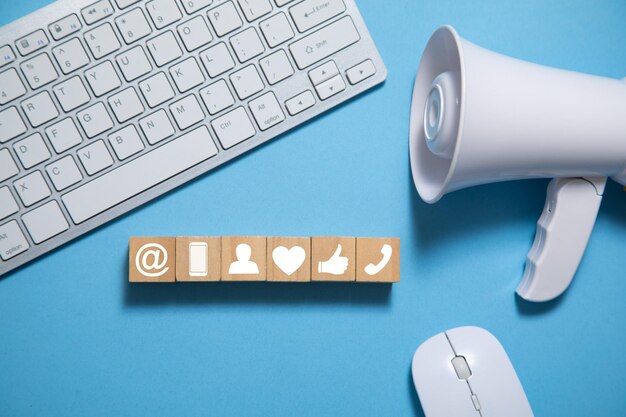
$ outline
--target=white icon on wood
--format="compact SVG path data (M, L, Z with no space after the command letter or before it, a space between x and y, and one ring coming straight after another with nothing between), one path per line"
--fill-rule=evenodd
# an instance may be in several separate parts
M343 275L347 269L349 261L350 260L346 257L341 256L342 249L342 245L338 244L337 248L331 257L327 261L323 261L318 263L318 273L326 273L334 275Z
M288 276L290 276L300 268L304 262L307 254L303 248L299 246L295 246L289 249L283 246L277 246L272 252L272 257L274 262L278 267L281 270Z
M190 242L188 247L189 257L189 276L196 277L201 276L206 277L208 274L208 244L205 242Z
M252 274L254 275L259 274L259 270L258 265L254 262L250 260L252 251L250 245L243 243L236 246L236 256L237 260L230 265L228 273L232 275Z
M147 277L158 277L164 275L170 268L165 266L168 260L168 252L162 245L155 243L147 243L140 247L140 248L137 252L135 259L135 265L138 271L143 275ZM148 272L150 271L156 271L154 272Z
M380 251L383 257L379 263L375 264L370 263L364 268L364 272L371 276L371 275L375 275L379 273L389 262L391 258L393 251L392 247L388 244L384 244Z

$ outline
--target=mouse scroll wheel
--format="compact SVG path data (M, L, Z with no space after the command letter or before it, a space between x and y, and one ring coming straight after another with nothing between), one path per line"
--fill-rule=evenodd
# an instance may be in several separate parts
M463 380L467 380L472 374L469 366L464 356L455 356L451 361L456 373L458 378Z

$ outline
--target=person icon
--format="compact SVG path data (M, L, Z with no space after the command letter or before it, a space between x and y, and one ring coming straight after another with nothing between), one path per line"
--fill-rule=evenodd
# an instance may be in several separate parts
M259 270L258 265L254 262L250 260L252 251L250 245L243 243L236 246L236 256L237 260L230 265L228 273L232 275L245 274L259 274Z

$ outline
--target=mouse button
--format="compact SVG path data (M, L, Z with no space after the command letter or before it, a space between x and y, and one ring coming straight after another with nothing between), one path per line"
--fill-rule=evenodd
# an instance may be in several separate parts
M444 376L451 375L456 375L450 361L455 355L448 342L444 332L432 337L420 345L414 355L412 363L412 370L414 381L425 379L427 380L440 379Z
M463 380L467 380L472 374L471 370L464 356L455 356L451 361L458 378Z
M424 413L429 417L463 417L468 416L475 417L476 412L469 398L470 393L466 382L458 379L450 360L455 356L444 334L442 333L425 341L415 352L412 363L412 374L415 388L419 397Z

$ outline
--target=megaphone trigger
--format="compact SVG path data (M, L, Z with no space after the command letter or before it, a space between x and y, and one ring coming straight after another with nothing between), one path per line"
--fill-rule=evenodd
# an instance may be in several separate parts
M537 230L534 243L528 254L523 278L516 291L518 295L528 301L541 302L556 298L566 290L573 278L583 256L597 216L606 183L607 177L591 177L587 178L554 178L550 183L543 212L537 223Z

